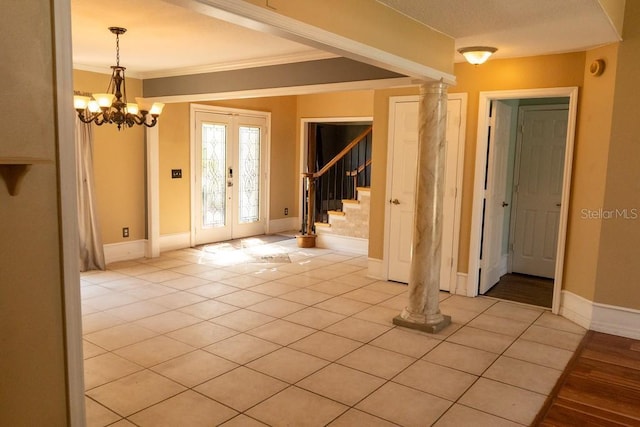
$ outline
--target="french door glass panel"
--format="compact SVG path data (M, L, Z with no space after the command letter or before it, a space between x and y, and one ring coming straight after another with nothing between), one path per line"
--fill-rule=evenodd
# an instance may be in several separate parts
M241 223L252 223L260 221L260 181L261 169L260 165L261 153L261 130L259 127L247 126L239 126L239 133L239 216L238 221Z
M204 122L202 126L202 200L201 219L203 228L207 228L225 226L226 222L226 189L227 185L226 176L226 161L227 125Z

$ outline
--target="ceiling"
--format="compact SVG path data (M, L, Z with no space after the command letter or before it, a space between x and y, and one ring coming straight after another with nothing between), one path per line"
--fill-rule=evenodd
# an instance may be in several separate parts
M115 64L115 36L106 29L112 25L129 29L120 39L120 60L129 75L144 78L171 76L313 60L336 56L298 43L199 14L191 10L163 0L71 0L74 68L110 73L110 66ZM617 34L596 0L376 0L455 39L456 48L475 45L497 46L496 58L520 57L550 53L577 51L618 41ZM463 61L462 57L456 53L456 61Z

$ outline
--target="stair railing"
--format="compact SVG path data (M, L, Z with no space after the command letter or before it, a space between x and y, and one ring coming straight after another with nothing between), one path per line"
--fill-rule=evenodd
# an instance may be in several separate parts
M342 199L357 199L357 187L369 187L371 179L372 126L369 126L326 164L319 170L315 172L311 171L302 174L303 182L303 215L302 234L315 234L315 222L328 222L328 211L342 211Z

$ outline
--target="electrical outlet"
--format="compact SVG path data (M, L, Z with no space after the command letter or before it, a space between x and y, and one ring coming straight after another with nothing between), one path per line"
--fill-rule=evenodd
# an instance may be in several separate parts
M288 208L284 208L284 214L285 216L288 215Z
M122 237L124 238L128 238L129 236L129 228L127 227L123 227L122 232Z

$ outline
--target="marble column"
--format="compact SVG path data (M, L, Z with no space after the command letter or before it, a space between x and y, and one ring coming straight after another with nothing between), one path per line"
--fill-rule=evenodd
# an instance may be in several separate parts
M447 100L447 85L442 82L420 85L418 162L415 197L415 213L412 257L409 281L409 302L400 315L394 318L393 323L400 326L436 333L451 323L451 318L442 314L439 309L442 221L445 171Z

